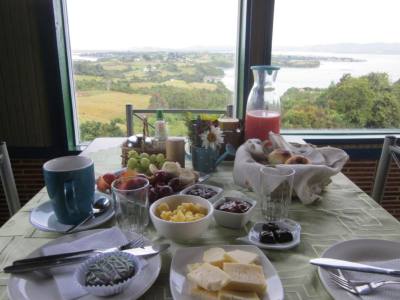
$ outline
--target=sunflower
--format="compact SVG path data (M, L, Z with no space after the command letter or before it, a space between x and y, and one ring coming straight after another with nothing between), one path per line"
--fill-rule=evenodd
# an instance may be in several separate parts
M220 128L211 125L209 130L208 130L201 134L200 135L202 142L202 147L206 148L206 150L209 146L210 148L215 150L218 147L223 143L223 134Z

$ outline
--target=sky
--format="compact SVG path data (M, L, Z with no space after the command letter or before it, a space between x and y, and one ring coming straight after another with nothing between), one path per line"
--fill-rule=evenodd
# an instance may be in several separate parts
M378 42L391 43L400 42L400 0L275 0L275 9L273 43L276 46L300 46L317 45L337 43L371 43Z
M234 48L236 41L238 5L236 0L67 0L68 18L72 50L124 50L137 47L178 48L184 48L196 46L230 47Z
M238 0L67 0L68 18L72 50L126 50L145 47L182 49L190 47L221 47L234 49L236 43L238 4ZM275 0L275 8L273 46L301 46L353 42L351 43L394 42L400 43L400 0Z

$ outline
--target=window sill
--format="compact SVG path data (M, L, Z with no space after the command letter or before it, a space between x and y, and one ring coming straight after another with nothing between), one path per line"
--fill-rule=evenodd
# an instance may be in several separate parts
M284 129L280 131L282 135L296 136L310 142L317 141L321 143L332 143L339 144L337 143L354 144L371 144L382 143L384 137L388 135L392 135L400 138L400 129L353 129L331 130L324 129L306 130L302 130Z

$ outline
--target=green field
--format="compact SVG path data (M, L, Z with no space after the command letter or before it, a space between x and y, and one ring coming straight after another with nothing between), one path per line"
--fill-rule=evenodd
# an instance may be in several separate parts
M131 104L136 108L144 109L148 107L150 97L149 95L133 94L111 91L101 91L96 90L92 91L77 92L77 98L79 121L84 122L89 121L108 122L112 119L119 118L125 119L125 104Z

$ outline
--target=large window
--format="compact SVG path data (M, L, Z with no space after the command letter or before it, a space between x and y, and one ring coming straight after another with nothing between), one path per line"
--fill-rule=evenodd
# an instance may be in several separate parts
M66 0L73 67L76 107L81 141L90 140L97 136L121 136L125 134L125 104L132 104L135 109L225 109L226 105L234 103L236 47L238 20L238 2L233 0L167 0ZM186 135L183 115L167 114L171 135ZM155 117L153 113L149 118L151 123Z
M286 0L277 0L275 5L272 62L282 67L277 78L277 88L280 95L284 110L282 121L284 128L293 129L345 129L400 128L400 19L398 15L400 8L400 2L396 0L306 0L302 1Z

